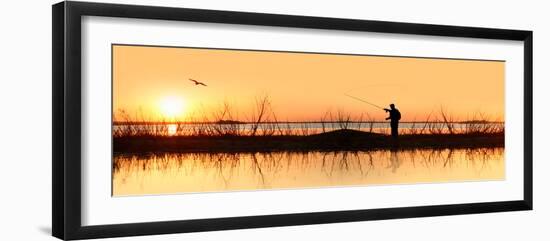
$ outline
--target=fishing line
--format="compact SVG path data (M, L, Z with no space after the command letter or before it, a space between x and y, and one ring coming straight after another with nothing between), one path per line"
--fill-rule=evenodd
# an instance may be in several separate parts
M349 97L362 102L378 108L384 110L386 109L380 106L364 100L354 96L352 96L348 94L343 94Z

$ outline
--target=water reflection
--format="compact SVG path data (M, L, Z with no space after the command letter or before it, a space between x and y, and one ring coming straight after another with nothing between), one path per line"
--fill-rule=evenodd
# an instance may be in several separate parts
M167 127L167 131L168 135L173 136L173 135L177 134L177 124L168 124Z
M129 195L219 191L315 187L356 185L414 183L481 180L498 180L504 178L504 148L479 148L477 149L462 149L382 150L364 152L360 151L354 152L347 151L333 152L276 152L254 153L195 153L132 155L115 155L113 165L113 195Z

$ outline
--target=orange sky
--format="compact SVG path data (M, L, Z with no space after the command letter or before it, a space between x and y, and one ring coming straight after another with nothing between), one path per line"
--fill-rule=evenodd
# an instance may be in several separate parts
M402 121L423 120L433 111L438 111L442 106L457 119L465 120L474 112L482 112L500 120L504 120L504 74L505 62L497 61L450 60L438 59L362 56L253 51L130 46L114 45L113 50L113 110L117 120L119 108L134 115L140 108L147 119L155 120L168 115L181 121L192 115L196 118L203 113L216 109L225 101L231 104L239 113L241 120L251 111L256 97L268 94L272 102L273 109L279 120L299 121L318 120L328 111L343 111L356 116L367 113L382 122L386 114L382 111L345 96L347 93L382 106L394 103L403 115ZM166 113L166 102L175 101L179 104L169 106L178 113ZM207 83L207 87L194 85L187 78L192 78Z

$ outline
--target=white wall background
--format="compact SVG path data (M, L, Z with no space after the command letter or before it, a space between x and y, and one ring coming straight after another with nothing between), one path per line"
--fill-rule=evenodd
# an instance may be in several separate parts
M195 8L290 14L425 23L534 30L534 97L535 101L534 138L534 177L535 211L393 220L244 230L122 238L115 240L259 240L292 240L303 239L332 240L336 239L359 240L493 240L549 240L548 223L550 215L550 177L547 173L550 169L549 159L544 151L550 128L543 126L550 115L543 103L550 103L549 84L550 26L549 7L546 1L473 1L467 0L448 2L435 0L359 1L271 0L267 1L243 0L180 0L112 0L108 2L177 6ZM51 41L51 5L54 1L35 0L31 1L10 1L2 4L0 11L0 163L0 240L55 240L50 236L51 226Z

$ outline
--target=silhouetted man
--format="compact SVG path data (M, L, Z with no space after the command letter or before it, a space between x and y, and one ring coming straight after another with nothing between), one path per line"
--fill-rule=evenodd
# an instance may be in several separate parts
M401 115L398 109L396 109L394 104L390 104L390 109L385 108L384 110L387 112L389 112L389 117L386 118L386 120L391 120L390 122L391 130L391 134L393 138L397 138L398 136L398 128L399 120L401 119Z

